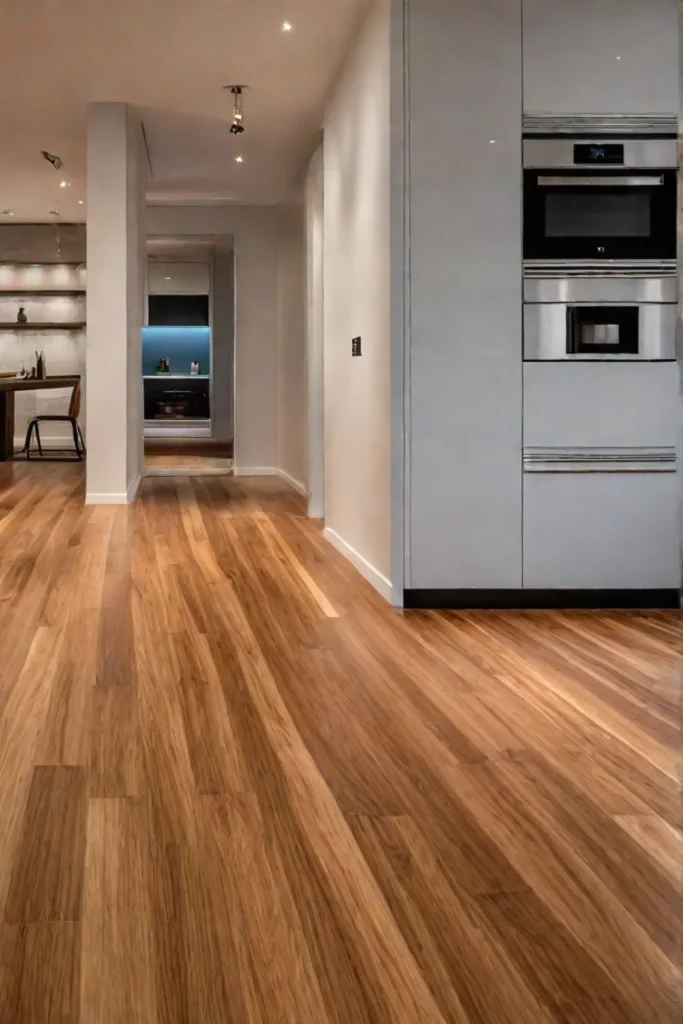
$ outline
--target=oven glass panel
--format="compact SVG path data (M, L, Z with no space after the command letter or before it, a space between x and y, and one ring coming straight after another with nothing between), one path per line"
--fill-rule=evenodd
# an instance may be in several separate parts
M524 175L524 258L528 260L594 260L598 259L651 260L670 260L676 258L676 203L677 191L676 172L671 170L639 172L632 170L585 169L578 171L557 168L550 170L525 170ZM651 180L633 185L632 179L641 177Z
M637 306L601 306L597 307L583 306L569 306L567 310L567 353L571 355L587 354L592 355L637 355L639 350L639 310Z
M576 191L554 189L545 194L545 233L548 238L648 238L651 233L651 198L647 192L623 190L611 193L586 190Z

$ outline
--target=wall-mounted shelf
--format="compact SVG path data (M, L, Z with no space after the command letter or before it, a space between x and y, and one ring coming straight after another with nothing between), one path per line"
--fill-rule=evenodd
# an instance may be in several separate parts
M84 329L86 325L85 321L81 322L36 322L30 323L4 322L0 322L0 331L41 331L48 330L75 331Z
M27 298L43 296L60 297L58 296L71 297L77 297L86 295L86 289L4 289L0 288L0 299L8 297L23 297Z

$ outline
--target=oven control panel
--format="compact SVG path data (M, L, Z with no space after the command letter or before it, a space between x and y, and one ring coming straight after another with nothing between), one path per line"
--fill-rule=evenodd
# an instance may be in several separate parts
M624 145L620 143L575 143L573 149L573 159L574 165L589 166L624 166Z

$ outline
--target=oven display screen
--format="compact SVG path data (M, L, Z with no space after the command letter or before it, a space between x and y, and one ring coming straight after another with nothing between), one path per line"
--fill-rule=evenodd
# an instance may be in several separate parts
M574 145L574 165L624 165L624 145L612 143L585 143Z

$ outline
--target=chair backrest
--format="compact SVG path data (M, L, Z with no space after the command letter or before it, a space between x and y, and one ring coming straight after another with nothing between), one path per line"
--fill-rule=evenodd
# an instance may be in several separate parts
M81 382L79 378L73 389L69 405L68 414L69 418L77 419L80 413L81 401Z

